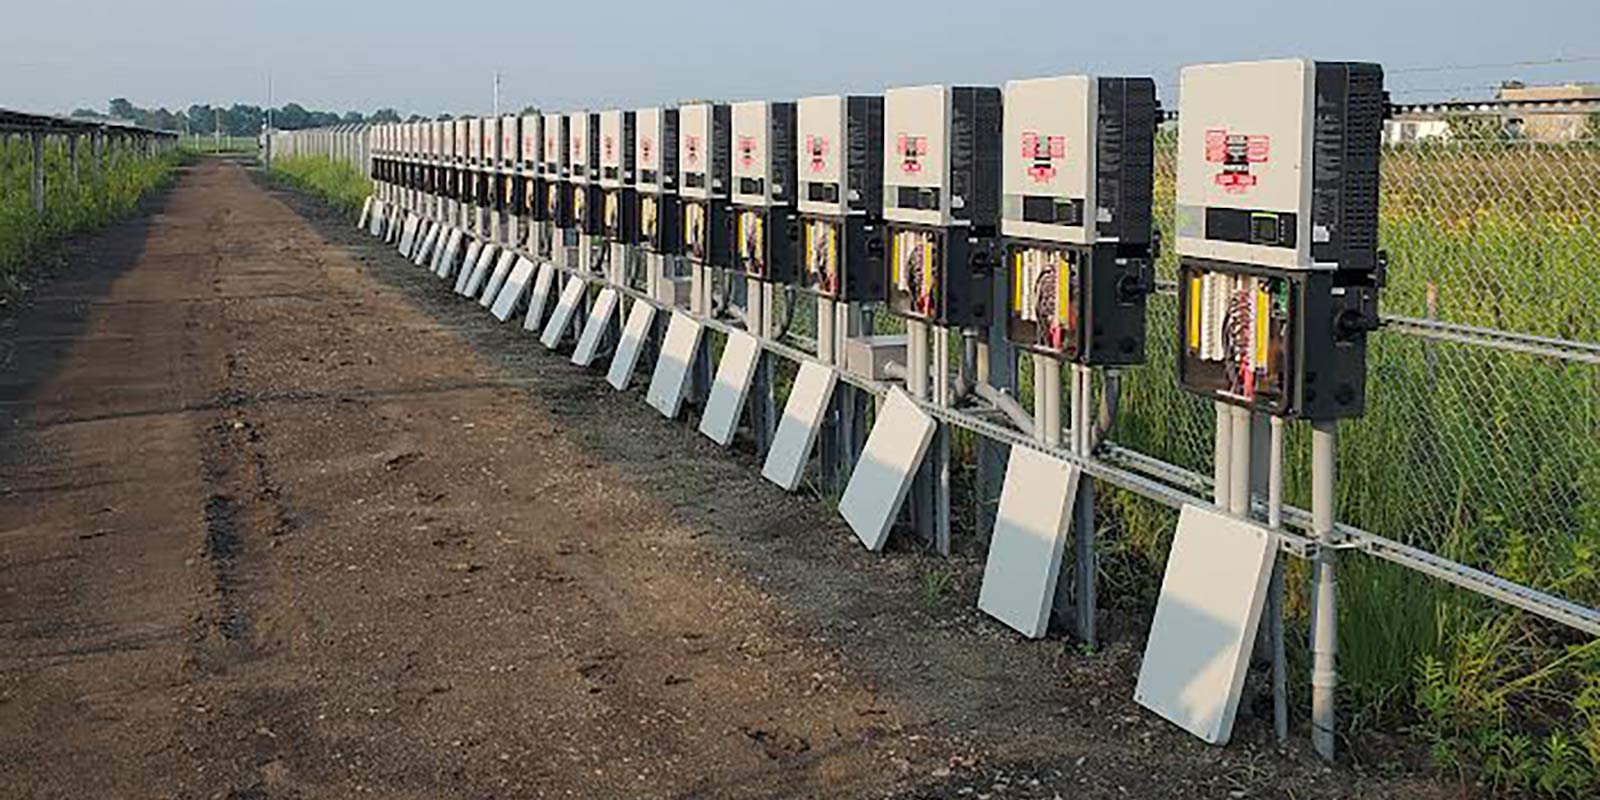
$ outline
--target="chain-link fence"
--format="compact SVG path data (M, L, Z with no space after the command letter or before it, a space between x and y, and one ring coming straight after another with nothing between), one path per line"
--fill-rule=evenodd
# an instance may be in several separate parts
M1470 124L1447 124L1438 135L1384 146L1379 243L1387 256L1387 286L1382 295L1385 326L1369 339L1367 414L1339 425L1337 516L1371 557L1342 560L1338 609L1341 686L1357 716L1420 708L1431 735L1510 725L1512 740L1530 730L1560 733L1580 742L1600 787L1600 640L1590 639L1600 595L1600 251L1600 138L1580 136L1545 142L1463 116ZM1167 246L1158 264L1158 292L1149 300L1147 364L1119 371L1118 409L1101 468L1133 469L1194 497L1210 494L1216 413L1213 404L1183 392L1176 383L1176 254ZM1181 500L1101 471L1095 526L1102 604L1147 614L1161 576ZM971 406L939 410L952 431L950 512L958 549L980 556L987 543L981 534L999 494L995 454L1015 437L1003 416ZM1176 132L1170 125L1158 136L1155 218L1165 241L1173 241ZM1291 425L1284 467L1287 504L1310 506L1310 426ZM815 305L793 292L777 303L781 343L806 349L815 336ZM1295 643L1306 628L1305 561L1291 561L1284 610ZM1030 358L1015 363L1016 394L1026 408L1033 392ZM904 332L903 322L878 312L871 331ZM1478 743L1463 751L1481 761L1502 745ZM781 403L792 370L780 363L775 387ZM1295 674L1304 675L1305 648L1290 645ZM740 283L729 278L724 296L738 306ZM990 359L991 376L1013 370ZM1532 598L1523 586L1557 596Z

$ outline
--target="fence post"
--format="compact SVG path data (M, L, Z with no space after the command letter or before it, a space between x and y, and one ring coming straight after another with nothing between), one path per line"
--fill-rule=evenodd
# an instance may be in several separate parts
M74 184L78 184L80 176L78 151L79 153L79 136L76 132L68 135L68 147L71 177Z
M31 185L33 205L36 214L42 215L45 210L43 156L43 151L45 135L40 132L34 132L30 134L32 150L32 162Z

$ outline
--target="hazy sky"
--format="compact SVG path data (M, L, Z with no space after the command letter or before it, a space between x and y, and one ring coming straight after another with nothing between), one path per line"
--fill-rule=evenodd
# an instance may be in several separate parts
M1600 0L1459 0L1455 2L1238 0L1122 2L898 0L813 0L718 2L563 2L274 0L248 3L184 0L7 0L6 30L0 33L0 107L49 112L88 106L103 110L111 97L124 96L140 106L182 108L193 102L264 103L269 72L277 104L295 100L309 108L370 111L384 105L419 113L490 111L494 70L503 73L502 107L640 106L694 97L789 97L929 82L997 83L1009 78L1078 71L1154 75L1170 100L1177 68L1186 63L1294 55L1382 61L1397 101L1484 97L1500 79L1600 81ZM1566 63L1457 68L1555 60Z

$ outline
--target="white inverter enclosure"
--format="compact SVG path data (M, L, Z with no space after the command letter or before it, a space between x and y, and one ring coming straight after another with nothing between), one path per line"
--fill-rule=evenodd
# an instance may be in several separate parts
M531 174L537 170L540 159L540 148L542 144L542 116L535 114L529 114L522 117L520 124L520 145L519 156L521 169Z
M1139 673L1135 701L1211 744L1224 744L1229 740L1276 554L1276 535L1262 526L1198 506L1186 505L1181 512Z
M884 158L885 219L934 226L947 226L955 223L950 211L949 160L950 120L951 116L949 88L941 85L890 89L885 93ZM903 189L924 190L918 194L932 198L931 208L904 207L889 200Z
M499 122L499 164L504 167L510 168L517 166L520 141L519 129L520 125L520 117L512 115L502 116Z
M499 119L491 117L482 120L481 143L482 150L481 155L481 163L486 167L494 167L498 165L500 140L499 135Z
M883 97L861 95L845 96L831 95L804 98L796 102L796 173L798 208L802 213L832 217L852 215L878 215L882 205Z
M543 114L542 119L543 146L540 155L542 162L541 174L548 180L558 180L565 177L567 161L567 137L568 129L565 114Z
M675 190L677 183L677 132L675 128L676 115L660 107L640 109L635 112L634 149L636 168L636 187L639 191L654 194L670 193Z
M1080 75L1009 81L1005 86L1003 110L1002 234L1072 244L1093 244L1095 240L1095 213L1096 127L1098 116L1098 80ZM1049 210L1048 214L1024 214L1024 208Z
M701 200L726 198L728 194L729 126L728 105L701 104L686 105L679 109L678 149L679 193L685 198Z
M469 163L475 165L481 164L483 157L483 119L474 117L469 119L468 124L469 148L468 155Z
M606 189L620 188L634 182L635 145L633 129L637 119L634 113L615 109L599 113L599 184Z
M1284 268L1313 269L1311 232L1313 103L1315 70L1311 60L1287 60L1186 66L1181 70L1177 187L1177 248L1179 255ZM1217 209L1248 213L1254 224L1290 227L1272 231L1273 244L1223 240L1207 235L1208 217L1215 221Z
M793 204L794 192L794 104L786 102L749 101L733 104L731 110L732 162L731 198L736 205L759 207Z
M845 98L837 95L804 98L797 101L798 179L801 185L798 203L800 212L841 216L847 212L847 197L851 190L845 165L847 159ZM837 187L830 197L818 192L814 198L806 187L813 184Z

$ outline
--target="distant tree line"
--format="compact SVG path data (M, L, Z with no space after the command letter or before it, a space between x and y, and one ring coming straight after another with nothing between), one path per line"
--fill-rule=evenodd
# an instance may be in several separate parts
M226 136L254 136L260 132L266 120L266 110L259 106L236 103L229 107L215 107L205 104L194 104L185 109L173 111L164 107L152 109L140 108L124 98L117 98L110 101L106 112L83 108L72 111L71 117L95 119L108 118L125 121L149 128L187 133L209 134L217 131ZM276 129L294 130L346 123L383 123L409 121L394 108L383 108L368 114L358 111L337 112L309 110L295 102L272 109L272 123ZM413 114L408 119L414 121L424 118Z

